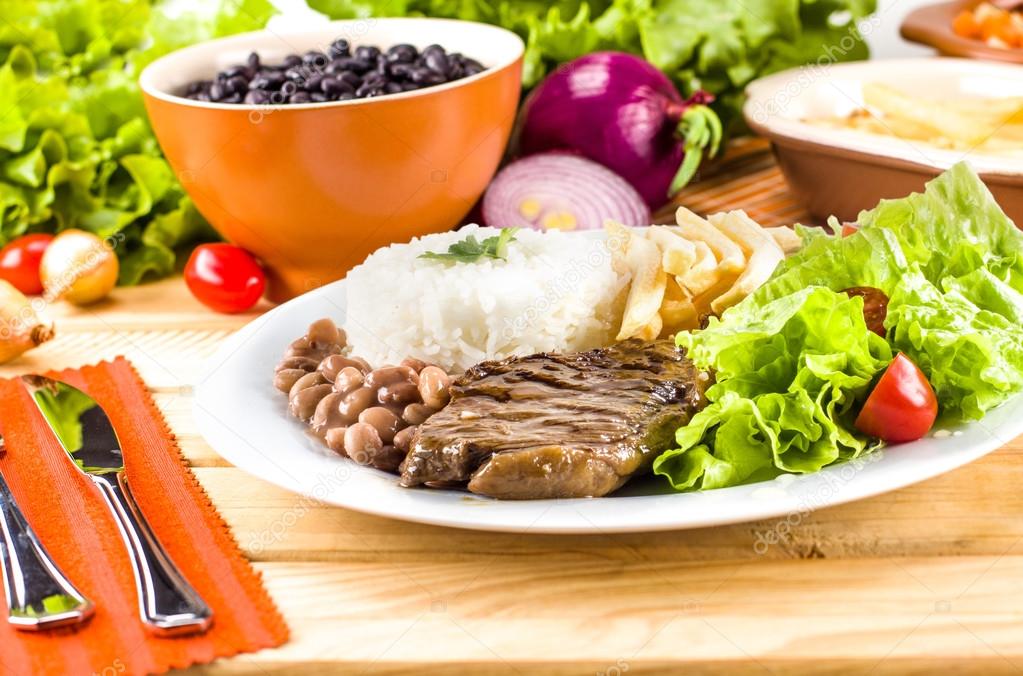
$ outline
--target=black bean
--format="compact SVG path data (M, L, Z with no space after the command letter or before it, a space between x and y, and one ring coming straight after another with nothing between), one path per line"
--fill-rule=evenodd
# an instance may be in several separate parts
M391 47L387 52L386 57L387 61L397 63L409 63L414 61L418 56L418 52L415 47L409 44L399 44Z
M314 73L305 80L304 87L309 92L320 90L321 83L324 77L321 73Z
M375 67L375 61L371 60L356 58L348 60L347 70L360 74L366 73Z
M338 74L338 78L350 85L353 89L358 87L362 82L362 78L356 73L350 71L346 71Z
M358 59L371 62L375 62L381 53L378 47L372 46L364 46L366 45L357 47L353 55Z
M250 89L255 89L276 90L282 85L285 79L282 73L275 71L269 72L262 72L254 77L249 83Z
M370 86L364 84L356 90L355 95L358 98L365 98L371 96L371 92L380 92L376 87Z
M320 88L323 93L329 95L338 95L344 92L351 92L355 90L350 84L338 78L326 77L320 82Z
M244 101L247 104L261 105L270 102L270 94L264 90L258 89L250 89L246 95Z
M330 46L328 52L331 58L345 57L350 55L350 45L347 39L339 38L334 41Z
M444 76L447 76L451 67L447 55L442 51L434 50L424 55L424 65L428 68Z
M384 53L377 46L363 45L353 49L347 39L337 37L325 51L311 50L304 53L286 55L278 64L264 64L258 53L251 52L243 63L235 64L219 72L210 80L197 80L185 85L183 95L193 100L232 103L245 103L251 105L318 102L364 98L415 90L454 80L483 71L482 64L457 52L449 53L440 45L432 44L420 51L415 46L405 43L392 45Z
M327 56L321 52L317 51L308 51L302 58L302 63L308 67L321 68L325 67L329 60Z
M225 84L225 88L229 93L236 94L240 94L244 95L247 91L249 87L249 81L245 76L237 75L230 78Z
M442 83L445 81L444 76L429 69L425 68L419 68L410 73L409 78L415 83L421 85L434 85Z

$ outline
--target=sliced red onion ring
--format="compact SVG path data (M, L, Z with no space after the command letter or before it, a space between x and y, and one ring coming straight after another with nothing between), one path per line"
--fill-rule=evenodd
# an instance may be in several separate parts
M540 230L584 230L601 229L608 218L628 226L645 226L650 224L650 212L642 197L628 182L604 166L575 154L555 151L528 156L509 164L497 174L484 195L482 209L484 222L491 227L516 227Z

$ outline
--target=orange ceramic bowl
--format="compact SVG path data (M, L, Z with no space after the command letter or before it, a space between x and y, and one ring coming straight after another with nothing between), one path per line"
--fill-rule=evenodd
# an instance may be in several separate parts
M150 64L139 77L152 127L166 157L199 210L224 237L257 255L268 268L270 299L280 301L339 278L379 247L454 227L471 209L496 171L511 132L520 93L523 43L513 32L485 24L426 18L384 18L333 22L309 31L282 34L262 31L215 40L179 50ZM243 62L255 50L267 64L281 61L285 55L315 49L323 51L338 37L384 49L401 42L423 47L434 42L480 61L487 69L476 76L421 90L362 100L291 105L234 105L198 102L179 96L190 81L212 78L218 71Z

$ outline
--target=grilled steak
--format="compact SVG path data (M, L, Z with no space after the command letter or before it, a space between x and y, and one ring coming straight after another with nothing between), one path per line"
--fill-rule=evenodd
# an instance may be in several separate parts
M609 348L566 354L541 354L480 363L452 383L450 404L418 427L400 480L404 487L431 482L468 482L469 491L506 499L564 498L606 495L623 485L631 476L647 470L657 454L673 445L674 431L701 407L706 380L671 341L644 342L632 339Z

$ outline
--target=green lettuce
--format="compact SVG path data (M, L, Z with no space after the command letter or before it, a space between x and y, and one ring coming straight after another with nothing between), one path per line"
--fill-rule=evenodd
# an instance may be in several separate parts
M927 184L924 192L884 202L858 216L859 231L845 237L817 228L798 227L804 248L780 264L766 284L703 330L678 334L677 341L699 367L715 371L717 383L708 390L708 407L677 432L678 447L658 456L653 467L679 490L721 487L767 478L778 472L810 472L870 450L869 442L853 430L854 415L875 378L896 352L905 353L925 372L937 396L941 414L951 420L979 418L1023 389L1023 236L968 165L962 162ZM858 285L879 288L889 296L885 340L868 331L862 316L862 300L839 292Z
M130 284L172 272L192 243L217 237L190 202L161 153L147 121L136 78L142 66L170 50L203 39L261 27L274 10L267 0L209 2L186 14L170 6L145 0L20 0L4 6L4 22L0 22L0 172L0 245L28 232L53 232L78 227L108 239L121 261L120 284Z
M717 382L707 390L708 405L677 433L678 448L663 453L655 460L654 472L667 477L676 490L716 488L773 477L781 472L812 472L839 460L855 458L869 448L869 440L851 431L848 419L863 400L875 375L889 364L893 354L886 341L865 328L862 298L846 296L824 287L809 287L761 306L738 306L721 320L713 319L704 331L679 334L678 342L700 368L714 370Z
M869 54L855 23L875 10L875 0L538 0L309 0L310 6L334 18L417 15L447 17L498 24L518 33L526 42L524 86L531 87L556 65L597 50L617 50L640 54L667 73L687 96L701 87L717 95L714 107L727 127L740 128L744 86L757 77L803 64L864 59Z

